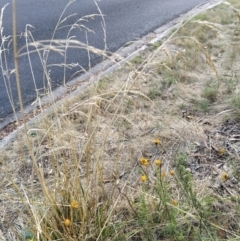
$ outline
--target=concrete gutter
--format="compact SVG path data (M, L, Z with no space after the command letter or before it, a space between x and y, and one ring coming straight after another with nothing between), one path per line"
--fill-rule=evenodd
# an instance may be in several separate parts
M61 105L68 97L75 96L84 91L87 87L91 85L103 77L111 73L133 58L153 44L160 40L164 37L174 29L180 27L184 20L190 19L196 15L206 10L214 7L218 5L224 1L222 0L212 0L199 5L190 11L186 13L181 15L177 18L164 25L140 39L136 41L125 47L123 47L114 54L108 59L95 66L90 70L86 73L78 77L67 83L67 86L61 86L56 89L50 94L46 96L41 99L41 105L52 105L43 112L27 122L28 127L32 125L37 122L47 114L51 112L55 107ZM22 125L0 141L0 147L1 149L12 142L21 131L23 131L23 125ZM15 121L14 115L9 116L6 120L0 124L0 130L1 130L10 123ZM39 102L35 102L37 103L25 107L24 111L26 115L31 112L39 106ZM70 93L68 93L69 89L74 87L78 88ZM20 113L17 113L17 117L21 119Z

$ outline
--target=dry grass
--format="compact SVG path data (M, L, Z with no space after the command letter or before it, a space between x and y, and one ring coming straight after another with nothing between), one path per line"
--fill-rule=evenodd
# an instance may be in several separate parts
M232 4L223 4L186 23L170 38L163 39L160 45L145 51L131 62L109 76L102 78L79 95L69 99L39 121L28 127L27 132L19 135L0 155L1 170L1 221L0 228L7 240L240 240L240 234L240 159L239 90L240 52L236 52L240 28L238 17L240 5L238 1L228 1Z

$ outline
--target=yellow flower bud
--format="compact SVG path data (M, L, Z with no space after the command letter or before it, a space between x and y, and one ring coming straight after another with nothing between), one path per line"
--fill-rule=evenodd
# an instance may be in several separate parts
M162 161L158 159L159 160L155 160L155 164L159 166L162 164Z
M141 181L144 182L147 180L147 176L146 175L142 175L141 177Z
M71 203L71 207L74 209L77 209L78 207L78 203L76 201L72 201Z
M175 174L174 170L170 170L169 174L172 176Z
M166 173L165 172L161 172L161 177L164 178L166 177Z
M221 175L221 177L222 181L226 181L228 178L228 174L226 172L222 172Z
M153 141L155 145L158 145L162 142L157 138Z
M223 148L219 150L220 154L220 155L224 155L225 153L225 149Z
M141 165L147 166L149 163L147 159L145 158L141 158L140 161Z
M71 221L69 219L65 219L64 222L63 222L66 227L69 227L71 225Z

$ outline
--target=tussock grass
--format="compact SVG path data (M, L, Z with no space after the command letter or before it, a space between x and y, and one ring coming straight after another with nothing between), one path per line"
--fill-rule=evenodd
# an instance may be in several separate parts
M239 175L240 171L239 146L239 137L240 127L237 117L239 106L239 56L237 52L229 70L229 54L234 44L233 33L240 28L236 18L236 12L240 8L238 1L229 1L190 20L157 45L151 47L121 68L106 77L99 76L99 80L79 94L70 98L30 126L2 151L0 156L2 193L0 197L3 204L0 229L7 240L117 240L240 240L240 222ZM108 57L107 53L83 46L101 55ZM215 57L217 48L225 49L221 56ZM63 42L58 42L61 52L66 47ZM69 42L78 48L81 43Z

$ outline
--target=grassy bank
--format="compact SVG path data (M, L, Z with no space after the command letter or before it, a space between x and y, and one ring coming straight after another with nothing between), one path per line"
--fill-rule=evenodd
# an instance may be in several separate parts
M73 96L33 125L3 150L0 155L1 173L1 219L0 228L6 240L84 240L88 241L125 240L240 240L240 121L240 71L240 1L229 0L183 23L181 27L172 31L169 36L154 44L121 68L108 76L103 78L77 96Z

